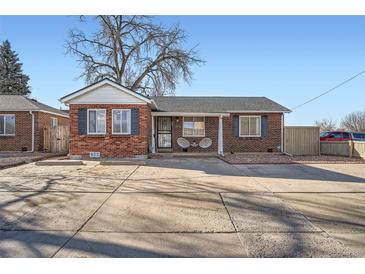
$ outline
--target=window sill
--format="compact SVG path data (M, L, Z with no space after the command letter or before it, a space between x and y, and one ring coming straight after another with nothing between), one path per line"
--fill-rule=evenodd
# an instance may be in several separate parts
M119 137L125 137L123 136L127 137L131 136L131 133L112 133L112 136Z
M107 135L105 133L101 133L99 134L87 134L84 136L91 137L104 137Z
M0 134L0 137L15 137L15 134Z
M188 136L184 135L181 137L188 138L205 138L206 136L205 135L199 136L194 136L190 135Z

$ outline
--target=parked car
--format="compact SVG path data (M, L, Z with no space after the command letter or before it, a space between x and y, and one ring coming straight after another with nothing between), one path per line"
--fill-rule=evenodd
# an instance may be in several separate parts
M320 133L320 140L323 141L345 141L354 140L361 141L365 141L365 133L352 132L338 131L325 131Z

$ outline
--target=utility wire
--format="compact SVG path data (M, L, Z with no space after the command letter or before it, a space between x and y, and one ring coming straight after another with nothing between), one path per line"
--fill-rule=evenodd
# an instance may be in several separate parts
M296 106L291 109L292 111L309 103L323 96L340 87L344 85L349 82L365 73L365 70L364 70L359 73L342 82L334 87L313 98L303 103Z

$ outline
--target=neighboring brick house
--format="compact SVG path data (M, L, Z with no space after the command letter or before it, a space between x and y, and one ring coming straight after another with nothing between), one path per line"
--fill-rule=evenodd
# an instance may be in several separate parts
M65 111L59 110L34 100L21 95L0 95L0 151L43 151L43 136L44 128L59 125L69 126L69 116Z
M67 95L60 99L64 103L70 107L70 155L76 158L93 156L107 158L130 157L146 157L149 153L164 152L214 152L219 154L239 152L268 152L281 151L283 139L284 113L290 112L290 110L264 97L180 97L176 96L146 97L130 90L109 79L105 79Z

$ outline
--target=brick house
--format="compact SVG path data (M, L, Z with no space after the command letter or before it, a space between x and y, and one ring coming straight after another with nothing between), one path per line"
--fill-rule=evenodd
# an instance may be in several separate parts
M43 132L44 127L60 125L69 125L69 117L67 113L21 95L0 95L0 151L43 151Z
M283 146L283 128L284 114L291 111L266 97L181 97L175 96L147 97L132 91L109 79L105 79L60 98L61 101L70 107L70 155L76 158L93 156L107 158L146 156L151 153L162 152L205 152L221 154L235 152L268 152L280 151Z

